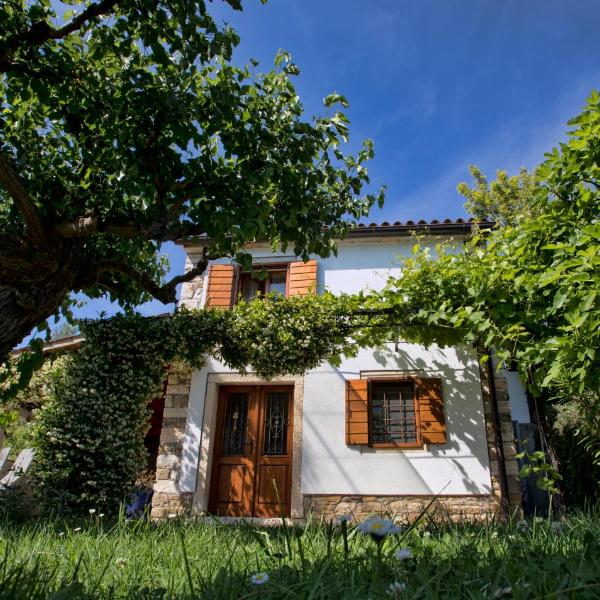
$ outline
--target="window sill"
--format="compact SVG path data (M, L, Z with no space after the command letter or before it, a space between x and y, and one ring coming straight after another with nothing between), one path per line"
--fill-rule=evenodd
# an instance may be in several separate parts
M412 444L388 443L373 443L368 446L375 449L387 449L410 450L417 450L425 448L422 443Z

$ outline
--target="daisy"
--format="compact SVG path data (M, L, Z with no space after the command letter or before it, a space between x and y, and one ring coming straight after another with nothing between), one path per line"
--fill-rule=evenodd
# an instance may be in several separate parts
M370 535L375 541L381 541L388 535L397 533L402 530L390 520L379 517L373 517L367 519L360 524L358 528L361 533Z
M256 585L262 585L268 582L269 580L269 576L267 573L263 572L262 573L258 573L251 576L251 582Z

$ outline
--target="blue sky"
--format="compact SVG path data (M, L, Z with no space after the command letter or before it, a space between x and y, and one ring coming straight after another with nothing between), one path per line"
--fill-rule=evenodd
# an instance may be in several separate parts
M600 65L597 29L600 18L600 1L588 0L271 0L264 6L257 0L246 0L244 13L235 12L218 0L209 7L218 20L230 23L243 39L233 58L240 65L252 57L260 61L260 68L268 70L279 47L289 51L302 73L295 81L308 115L322 113L322 98L332 91L343 93L350 100L351 146L356 147L364 137L374 139L376 156L369 168L373 186L388 185L386 207L372 212L372 221L464 217L463 200L456 192L457 182L469 181L468 164L477 164L491 176L498 167L514 172L521 166L533 167L543 159L543 154L565 137L567 120L578 113L591 89L600 87ZM100 310L115 312L107 302L94 301L76 312L80 316L95 317ZM183 271L184 255L179 248L169 247L173 275ZM165 312L166 307L155 301L141 308L144 314Z

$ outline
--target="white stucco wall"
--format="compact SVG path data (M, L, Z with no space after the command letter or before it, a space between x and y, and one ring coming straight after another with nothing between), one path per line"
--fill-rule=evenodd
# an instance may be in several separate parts
M424 494L488 494L491 490L489 465L478 363L475 352L469 348L431 348L401 343L396 352L393 346L379 350L364 350L354 359L344 361L338 369L326 364L304 376L301 490L303 494L419 495ZM415 450L379 449L346 446L345 441L345 380L384 370L396 373L435 376L442 378L448 439L447 444ZM335 292L356 292L362 289L381 289L390 275L398 276L402 256L409 255L414 239L349 241L339 245L338 257L319 259L318 288ZM181 491L195 491L197 469L208 377L209 373L229 372L225 366L210 358L204 368L194 374L191 387L190 410L184 442L183 461L179 486ZM263 246L250 249L256 262L269 262L278 257Z
M517 372L513 371L502 370L502 376L506 378L512 419L524 423L528 423L532 421L529 409L527 398L524 387Z
M401 343L396 353L393 345L377 351L364 350L356 358L344 361L338 369L325 364L305 376L304 382L301 490L303 494L425 495L434 494L488 494L491 488L487 447L476 352L468 348L429 348ZM448 441L444 446L432 446L417 450L375 449L345 445L345 380L384 371L389 373L418 374L442 378ZM195 491L208 373L230 371L212 358L203 369L195 372L190 393L190 412L184 442L182 469L179 486L181 491Z

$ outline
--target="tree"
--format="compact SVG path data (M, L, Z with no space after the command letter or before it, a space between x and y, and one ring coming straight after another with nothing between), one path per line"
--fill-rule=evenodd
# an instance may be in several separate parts
M535 181L529 186L531 199L523 198L523 204L533 208L531 215L478 236L464 244L460 253L440 245L435 256L416 245L414 256L404 264L402 277L391 280L386 290L368 300L373 309L384 307L388 311L380 317L381 328L375 328L365 337L368 344L375 338L386 339L385 323L401 317L404 323L403 334L417 341L435 341L450 342L462 339L495 349L500 359L516 363L534 394L544 390L562 398L597 396L600 389L600 190L600 94L593 92L582 114L570 121L570 140L546 155L547 159L536 171ZM429 324L429 328L410 327L417 322Z
M534 202L537 184L535 174L530 173L527 169L522 168L518 175L511 176L504 170L498 170L496 174L497 178L490 186L487 178L477 166L472 165L469 169L472 176L475 181L475 186L472 190L464 181L457 186L458 192L466 197L465 209L479 220L489 220L502 226L507 225L516 225L521 218L531 218L539 213L539 203Z
M50 0L8 0L0 10L0 361L33 328L61 310L68 313L70 293L82 291L91 297L106 295L127 307L153 297L167 304L175 300L176 285L203 273L209 259L229 255L247 265L249 258L239 248L258 237L284 247L292 245L297 256L326 255L334 249L334 239L344 234L351 222L366 214L379 195L360 195L368 177L364 163L374 155L369 140L356 155L343 154L341 147L348 137L348 118L334 106L348 107L346 99L337 93L326 97L327 116L306 120L291 78L299 72L285 51L277 54L274 71L256 74L256 62L240 69L229 63L238 38L231 28L217 26L202 0L191 3L183 0L106 0L78 4L64 15L65 23L60 25ZM204 255L191 271L164 283L165 265L158 251L164 242L206 233ZM236 11L242 8L240 0L224 0Z

